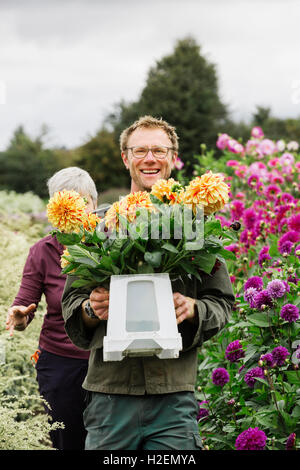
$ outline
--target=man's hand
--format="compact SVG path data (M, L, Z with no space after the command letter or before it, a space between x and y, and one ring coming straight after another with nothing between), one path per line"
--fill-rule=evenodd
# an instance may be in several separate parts
M22 331L26 328L28 320L28 315L36 310L36 304L33 303L28 306L14 306L9 309L6 320L6 330L10 330L9 331L11 337L13 335L14 329Z
M108 318L109 302L109 291L106 289L102 287L97 287L91 292L90 297L90 302L91 306L93 309L96 316L101 320L107 320Z
M192 321L194 321L195 317L195 299L190 298L183 295L177 292L173 294L173 295L177 324L179 324L186 319Z

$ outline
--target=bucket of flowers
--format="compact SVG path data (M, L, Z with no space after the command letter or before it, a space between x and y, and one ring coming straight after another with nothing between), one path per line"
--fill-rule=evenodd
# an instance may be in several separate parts
M181 348L174 311L171 282L179 278L183 283L187 277L195 276L201 283L201 273L210 274L216 263L235 258L235 254L224 247L236 239L235 234L227 227L223 227L214 214L225 206L229 199L229 187L223 180L222 175L209 172L199 177L195 178L185 187L172 178L158 181L154 184L150 193L143 191L131 193L112 204L102 219L92 214L85 214L83 197L71 191L63 191L55 194L50 200L47 207L48 219L55 229L51 232L65 248L62 258L62 273L75 277L72 287L96 287L100 285L110 290L116 289L117 295L110 295L110 299L118 299L110 304L107 331L114 336L116 328L123 325L124 332L132 338L129 332L143 331L145 340L149 330L156 331L156 338L163 325L167 328L174 323L177 348L165 347L154 347L159 358L163 350L176 350L174 358ZM132 319L131 326L135 323L137 328L131 329L126 322L129 313L125 311L129 294L126 289L121 293L120 282L139 281L152 281L159 277L158 286L166 277L169 284L154 300L155 295L144 293L131 294L135 305L139 297L143 303L139 311L146 311L145 305L150 304L153 297L153 309L158 311L156 326L149 327L149 318ZM110 360L120 360L120 353L115 356L110 355ZM169 314L168 321L164 323L161 319L162 310L165 318ZM170 300L167 307L165 301L167 296ZM124 310L124 322L122 322L122 310ZM125 348L128 353L128 343Z

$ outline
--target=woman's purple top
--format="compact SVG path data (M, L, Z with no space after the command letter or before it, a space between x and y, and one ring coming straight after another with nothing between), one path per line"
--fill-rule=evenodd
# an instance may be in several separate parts
M47 309L41 330L39 341L40 348L44 349L51 353L71 358L88 359L90 353L75 347L65 332L64 323L61 310L61 299L66 279L66 275L61 274L61 270L60 259L63 252L64 248L53 235L48 235L31 247L24 267L22 279L19 291L12 305L21 305L28 306L32 303L38 305L43 293L45 296ZM34 317L34 313L29 316L29 322Z

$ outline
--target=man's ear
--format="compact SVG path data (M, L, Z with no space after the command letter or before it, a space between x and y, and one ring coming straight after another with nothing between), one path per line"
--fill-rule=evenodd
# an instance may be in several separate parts
M121 152L121 156L124 164L127 170L129 169L129 164L128 157L126 153L127 152Z
M172 158L171 164L172 170L174 169L176 160L178 156L178 153L176 152L174 152Z

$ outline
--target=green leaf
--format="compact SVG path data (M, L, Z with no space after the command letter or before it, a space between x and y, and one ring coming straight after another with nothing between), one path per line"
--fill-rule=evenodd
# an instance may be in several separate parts
M253 314L248 316L248 321L256 325L256 326L263 327L261 328L269 327L269 322L267 317L265 313L255 313Z
M178 249L173 245L170 243L164 243L161 247L161 248L176 254L179 253Z
M91 281L90 280L79 279L75 280L72 284L71 287L78 288L78 287L82 287L86 286L91 285Z
M299 385L299 376L297 375L297 371L285 371L284 373L287 378L287 379L289 383Z
M63 245L66 246L74 245L80 242L82 238L83 234L81 232L77 234L76 233L72 233L68 234L66 233L56 232L56 237L59 242Z
M201 281L201 278L199 273L195 267L187 262L181 260L180 265L187 273L194 275L197 279Z
M194 264L198 266L196 267L209 274L210 274L215 264L216 260L216 254L209 253L205 252L197 252L195 255Z
M216 219L204 223L204 237L208 236L208 235L213 233L216 235L217 235L221 234L222 230L222 228L220 220Z
M144 257L145 261L149 264L155 268L157 268L161 265L162 257L162 252L158 251L153 251L155 252L145 252Z

